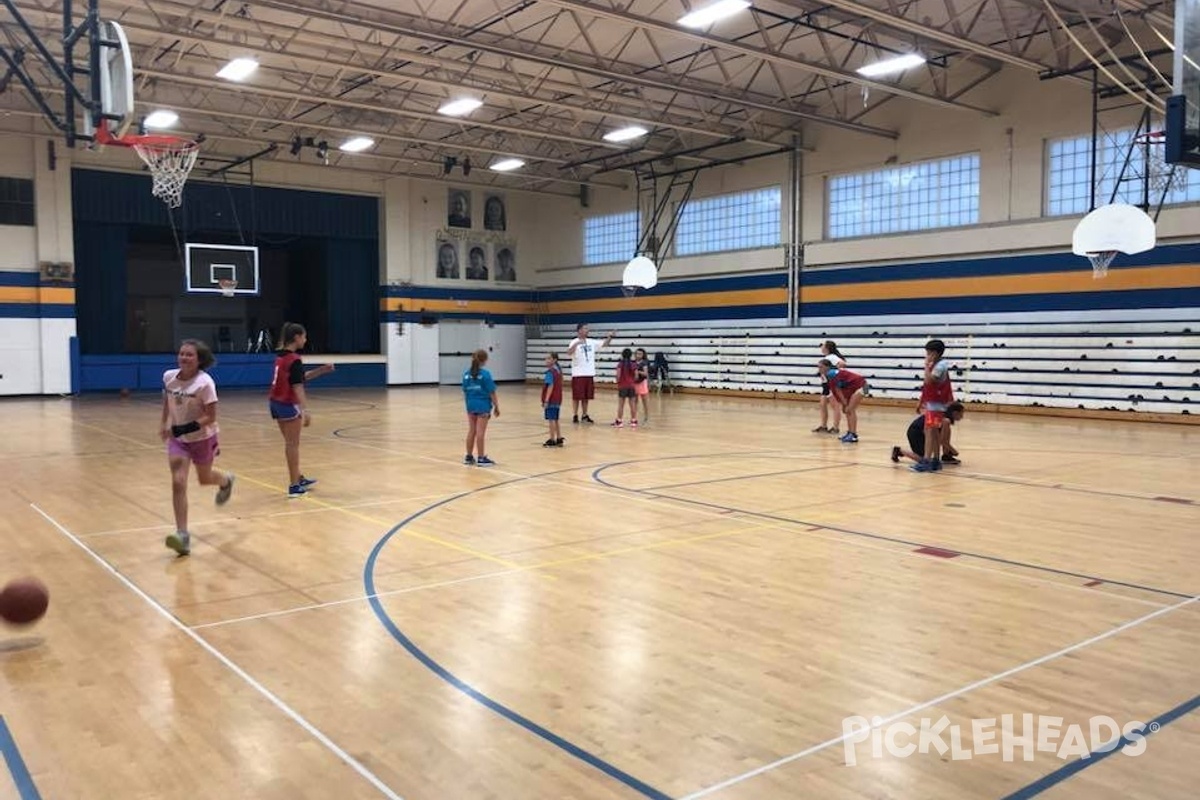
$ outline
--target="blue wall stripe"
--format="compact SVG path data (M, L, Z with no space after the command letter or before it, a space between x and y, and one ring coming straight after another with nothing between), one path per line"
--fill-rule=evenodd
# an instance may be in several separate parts
M72 304L6 303L0 303L0 318L34 319L45 318L52 318L63 319L74 318L76 306Z
M24 762L13 738L2 716L0 716L0 750L11 774L21 800L40 800L40 796Z
M532 290L491 290L487 289L431 286L399 286L387 285L383 287L385 297L404 297L416 299L452 299L531 302L533 295Z
M1054 311L1188 307L1200 305L1200 287L1184 289L1154 289L1123 291L984 296L919 298L853 301L807 302L802 304L801 318L944 313L955 314L1018 311Z
M801 284L809 286L824 286L841 284L906 280L1065 272L1088 268L1086 260L1069 252L1060 252L1038 255L1013 256L937 261L882 266L813 268L802 271ZM1200 262L1200 245L1175 245L1159 247L1141 254L1120 256L1114 268L1141 266L1160 266Z
M1066 765L1036 781L1006 796L1001 800L1027 800L1044 792L1085 769L1120 751L1134 741L1123 735L1111 749L1093 752L1087 757L1078 759ZM1150 721L1141 734L1147 738L1167 725L1200 707L1200 694Z
M35 287L40 285L40 276L38 272L16 271L6 271L0 270L0 286L19 287Z
M704 292L733 291L751 289L787 287L788 281L786 272L662 281L647 294L655 295L671 295ZM596 299L620 296L620 287L614 284L604 286L573 289L544 289L539 292L537 299L544 302L555 302L571 300Z
M569 314L541 314L540 321L544 324L574 324L585 318L589 323L614 322L684 321L710 321L714 320L787 318L787 304L764 304L758 305L661 309L642 309L574 312Z
M405 650L440 678L478 703L582 761L612 777L650 800L672 800L669 796L586 750L578 746L484 694L456 676L427 654L402 632L383 607L378 597L374 577L376 564L380 554L391 538L416 519L442 506L472 495L511 484L576 470L578 466L503 481L455 495L432 504L410 515L392 528L374 546L364 566L363 576L365 591L372 609L382 625Z
M466 319L485 320L499 324L514 324L523 325L526 319L524 315L516 314L497 314L484 311L466 312L452 312L432 311L428 312L391 311L382 313L381 319L386 322L396 322L419 323L423 318L432 317L438 319Z

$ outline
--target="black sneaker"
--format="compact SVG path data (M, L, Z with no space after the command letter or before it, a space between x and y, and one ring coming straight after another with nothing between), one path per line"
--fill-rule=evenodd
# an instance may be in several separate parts
M476 462L474 455L468 454L463 459L463 465L474 465Z
M961 461L957 457L951 456L944 456L941 460L941 464L956 466L961 464Z
M554 446L559 447L563 447L565 439L563 438L557 438L554 442Z
M898 464L902 455L902 449L898 446L893 446L891 453L891 461Z
M556 446L556 440L552 438L545 440L542 446L545 447L552 447Z
M572 419L572 423L577 424L578 424L580 420L578 415L574 415Z
M582 418L582 422L590 424L594 424L594 420L589 416L585 414Z

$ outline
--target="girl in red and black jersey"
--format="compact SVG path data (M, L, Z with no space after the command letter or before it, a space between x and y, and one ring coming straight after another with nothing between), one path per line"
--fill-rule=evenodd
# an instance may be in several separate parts
M842 406L847 422L847 433L840 438L841 443L852 444L858 442L857 429L857 410L867 390L867 382L864 377L843 368L838 369L830 359L822 359L819 363L819 376L827 382L834 400Z
M305 372L298 351L307 344L307 332L301 324L288 322L284 324L280 338L282 349L276 358L273 377L269 395L269 407L272 418L276 420L285 442L285 453L289 474L289 498L305 495L307 488L317 481L305 477L300 473L299 456L300 429L312 423L307 408L305 382L333 371L334 364L326 364Z

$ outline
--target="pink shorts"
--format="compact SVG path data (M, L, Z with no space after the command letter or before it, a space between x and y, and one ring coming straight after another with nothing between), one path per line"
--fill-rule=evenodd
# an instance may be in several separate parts
M167 452L169 457L180 457L187 458L193 463L199 465L211 465L219 452L219 443L216 435L198 441L190 442L185 442L173 437L169 438L167 444Z
M649 394L649 379L636 383L635 384L635 392L637 396L645 396Z

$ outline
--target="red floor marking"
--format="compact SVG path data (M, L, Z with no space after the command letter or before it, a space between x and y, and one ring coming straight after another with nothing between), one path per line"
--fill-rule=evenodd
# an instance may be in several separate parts
M1166 496L1157 496L1152 499L1158 501L1185 504L1193 504L1193 500L1185 498L1181 498Z
M1104 582L1100 580L1093 580L1083 585L1086 587L1092 587L1100 585Z
M920 554L943 558L953 558L961 555L957 552L934 547L921 547L913 551Z

